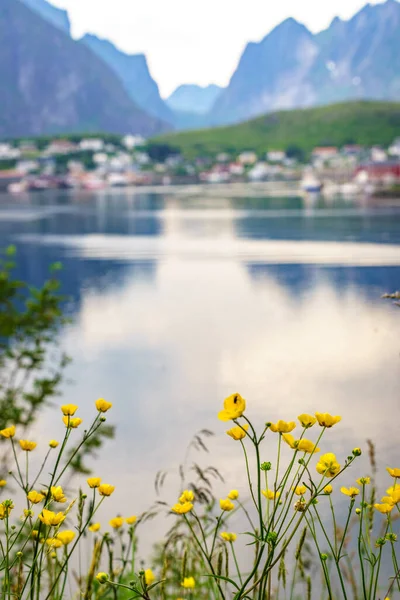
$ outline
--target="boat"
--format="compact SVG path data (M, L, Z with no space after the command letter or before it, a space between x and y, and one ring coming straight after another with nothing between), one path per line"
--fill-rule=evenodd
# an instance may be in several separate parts
M303 178L300 185L301 185L301 189L305 192L320 192L323 186L321 182L311 173L306 173Z

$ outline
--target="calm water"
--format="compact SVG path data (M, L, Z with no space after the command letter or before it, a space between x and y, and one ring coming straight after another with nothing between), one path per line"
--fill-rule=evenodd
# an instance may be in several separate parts
M50 262L63 261L63 291L69 295L73 324L64 331L61 343L74 359L68 371L70 382L64 386L64 399L81 405L81 414L89 420L93 401L101 395L115 404L109 420L117 425L117 437L101 451L102 461L95 467L99 475L118 486L112 501L104 508L103 517L141 512L154 500L153 478L158 469L177 467L193 434L203 427L211 428L217 435L210 441L211 455L199 460L217 465L225 476L226 484L218 488L224 493L244 480L239 446L224 435L225 426L215 418L224 397L237 390L248 400L248 414L256 422L294 418L301 412L327 411L343 415L343 422L327 435L321 449L334 451L343 459L356 444L366 448L365 440L370 437L376 444L382 493L389 482L383 470L387 464L400 467L398 436L400 383L399 354L400 310L380 297L382 293L400 288L400 208L368 203L305 201L299 198L266 198L249 191L249 197L233 197L211 188L202 194L191 189L174 195L136 194L126 190L93 194L48 193L16 198L0 196L0 245L17 244L20 276L38 285L45 278ZM61 433L58 409L48 408L35 435L44 441ZM149 548L151 538L162 535L164 524L156 520L142 533L143 547ZM368 470L366 456L362 465L343 477L344 485ZM171 477L164 499L174 501L179 479ZM273 460L271 442L266 442L263 460Z

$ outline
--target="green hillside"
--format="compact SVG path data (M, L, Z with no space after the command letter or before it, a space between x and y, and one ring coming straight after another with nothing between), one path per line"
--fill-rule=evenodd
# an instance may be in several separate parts
M221 152L237 153L244 150L253 150L261 155L268 149L286 150L292 147L300 149L305 153L310 153L315 146L328 145L340 146L351 143L365 145L389 145L396 137L400 137L400 103L362 101L336 104L327 106L271 113L247 122L232 126L201 130L171 133L159 137L152 141L166 143L178 148L188 157L211 155Z

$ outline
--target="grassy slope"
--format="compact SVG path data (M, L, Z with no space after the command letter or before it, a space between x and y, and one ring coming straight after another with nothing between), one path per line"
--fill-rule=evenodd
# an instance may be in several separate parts
M313 108L271 113L253 120L233 126L202 130L166 134L152 141L164 142L180 148L184 154L190 157L207 154L214 154L220 151L235 152L252 149L261 154L270 149L280 149L285 150L291 145L297 146L308 153L317 145L331 145L340 146L347 143L357 143L363 145L371 145L376 144L389 145L395 137L400 137L400 103L362 101L344 103Z

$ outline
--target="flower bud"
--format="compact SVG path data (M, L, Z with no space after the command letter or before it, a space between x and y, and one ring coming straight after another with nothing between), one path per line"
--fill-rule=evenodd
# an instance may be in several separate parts
M361 449L357 447L352 450L353 455L356 457L360 456L362 453Z
M24 554L20 551L16 553L16 557L21 558L23 555Z
M102 584L106 583L109 579L109 575L107 573L103 572L100 572L96 575L96 579Z
M323 552L320 556L320 557L322 561L326 561L328 559L328 555L324 553Z
M356 512L357 515L361 514L361 509L360 508L356 508L355 512Z
M106 417L102 416L101 418L100 416L100 422L104 423L106 421Z
M386 539L387 540L391 542L396 542L397 540L397 534L393 533L389 533L385 535Z
M271 462L263 462L260 467L261 470L263 471L267 471L271 470L272 467Z
M375 543L375 546L379 548L380 547L381 547L386 544L386 539L381 537L379 539L378 537Z

